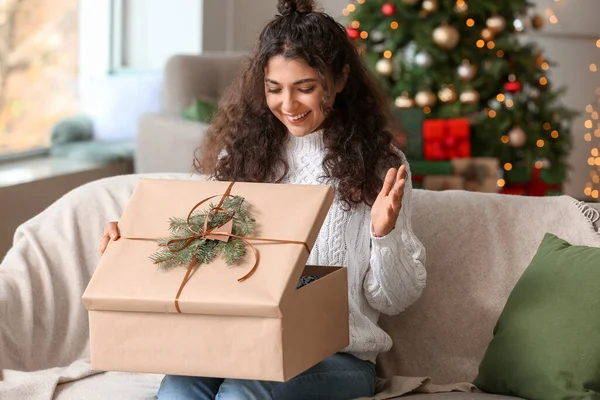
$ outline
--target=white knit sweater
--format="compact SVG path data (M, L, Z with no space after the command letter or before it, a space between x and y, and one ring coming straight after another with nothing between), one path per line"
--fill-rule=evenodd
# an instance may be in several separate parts
M379 313L394 315L404 310L419 297L426 281L425 258L425 249L413 232L411 226L411 195L412 187L406 157L399 151L403 164L407 165L407 177L400 215L393 231L385 237L377 238L372 235L370 209L365 203L345 211L337 196L325 220L308 260L308 264L348 266L350 344L344 351L366 360L374 362L377 355L390 349L392 345L391 339L377 324ZM322 163L325 153L322 130L300 138L290 135L287 153L290 170L284 183L301 184L328 184L318 178L324 174Z

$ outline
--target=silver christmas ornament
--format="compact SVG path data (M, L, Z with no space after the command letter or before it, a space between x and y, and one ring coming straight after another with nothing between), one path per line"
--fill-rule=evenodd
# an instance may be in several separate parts
M500 109L502 105L499 101L494 98L495 99L491 99L488 103L489 108L497 111L498 110Z
M513 25L515 32L520 33L524 32L526 28L526 24L523 19L519 18L517 18L513 21Z
M463 60L462 64L457 68L457 73L460 80L464 82L469 81L470 81L476 76L477 70L477 66L473 65L468 61L470 60Z
M551 163L549 159L545 158L541 158L536 161L536 165L538 163L540 164L542 168L549 168L551 167Z
M377 52L378 53L383 53L387 48L387 46L383 43L379 44L375 44L373 47L373 51Z
M422 52L417 53L415 57L415 64L421 67L422 67L426 68L431 66L432 64L432 58L430 54L424 51L420 51Z
M370 34L370 37L373 42L379 42L385 39L385 37L383 33L381 31L377 30L373 30Z
M406 63L413 63L415 60L416 55L417 51L415 41L411 41L403 48L402 52L402 56Z

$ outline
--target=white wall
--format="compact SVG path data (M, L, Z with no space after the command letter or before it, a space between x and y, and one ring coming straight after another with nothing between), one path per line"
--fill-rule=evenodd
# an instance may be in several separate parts
M166 60L174 53L197 53L202 51L203 35L202 17L204 0L176 0L176 2L157 0L123 0L123 48L121 64L125 67L136 69L154 70L162 68Z
M243 51L251 49L260 30L270 18L276 14L276 0L178 0L171 2L160 0L120 0L123 5L122 24L123 44L117 57L119 66L136 70L160 69L172 54L183 53L199 53L203 51ZM319 3L323 9L335 17L341 16L341 12L348 0L324 0Z
M591 116L584 110L589 103L599 107L595 89L600 87L600 72L590 72L590 63L596 63L600 68L600 49L596 47L596 42L600 37L600 26L597 21L600 11L600 0L565 0L558 2L551 0L534 0L538 11L543 14L550 8L558 18L558 23L554 24L546 23L543 29L537 33L527 35L525 39L537 42L544 51L544 57L556 63L556 67L550 69L549 76L554 86L564 86L568 89L561 101L567 106L582 113L574 122L572 131L573 135L573 149L569 161L572 168L569 175L569 181L566 186L566 193L574 197L584 198L583 192L591 170L587 163L592 148L598 146L600 139L596 138L591 142L584 142L584 133L593 131L584 127L585 121Z
M262 28L276 13L276 0L204 0L205 13L203 22L204 26L204 47L205 51L212 50L245 51L251 49L255 42L258 34ZM341 16L342 9L348 4L348 0L323 0L318 3L325 11L335 17Z

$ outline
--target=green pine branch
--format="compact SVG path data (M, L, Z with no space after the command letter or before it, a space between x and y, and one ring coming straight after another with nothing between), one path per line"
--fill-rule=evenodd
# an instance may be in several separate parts
M196 212L190 216L189 226L186 218L174 217L169 218L169 226L170 236L158 239L159 250L150 255L150 259L161 268L166 269L182 266L188 267L195 258L196 264L208 264L217 257L223 256L227 265L235 265L243 259L246 253L246 246L243 240L236 238L231 238L226 242L201 238L193 238L196 232L203 233L205 221L208 215L208 222L207 226L209 230L222 226L231 219L233 223L232 230L233 235L244 237L255 230L255 220L248 214L248 204L241 195L225 199L222 206L224 211L214 212L209 215L209 211L215 208L216 204L210 203L208 210ZM192 238L191 242L185 247L188 238ZM178 239L182 240L177 242L171 242Z

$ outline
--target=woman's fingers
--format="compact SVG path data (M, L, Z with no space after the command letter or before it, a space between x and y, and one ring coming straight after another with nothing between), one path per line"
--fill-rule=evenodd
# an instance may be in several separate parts
M117 222L110 222L107 226L107 232L109 236L112 240L118 240L120 236L120 235Z
M387 173L385 177L383 185L381 190L380 195L387 196L393 188L396 174L396 169L392 168L390 168Z
M107 247L110 240L118 240L120 236L117 222L111 222L105 227L100 243L100 253L103 254Z

